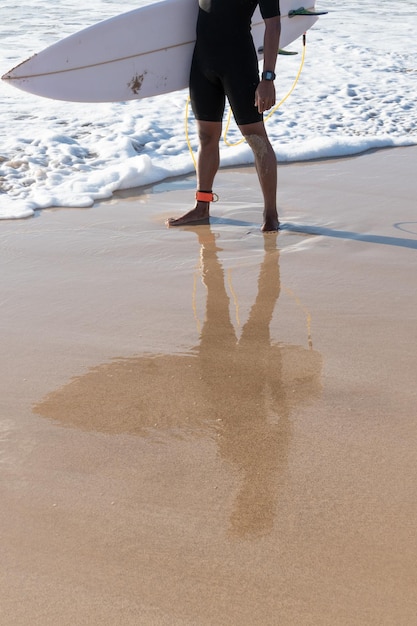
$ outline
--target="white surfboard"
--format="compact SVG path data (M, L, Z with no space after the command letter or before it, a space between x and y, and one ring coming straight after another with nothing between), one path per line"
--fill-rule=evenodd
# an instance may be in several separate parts
M37 95L59 100L79 102L113 102L144 98L187 88L194 42L198 7L198 0L163 0L106 20L78 32L54 44L28 59L4 75L2 79L20 89ZM280 47L284 47L299 37L317 21L317 15L300 15L290 16L291 12L300 8L302 0L281 0L281 34ZM257 8L252 21L252 33L257 50L263 46L264 23ZM309 0L308 10L314 11L314 0Z

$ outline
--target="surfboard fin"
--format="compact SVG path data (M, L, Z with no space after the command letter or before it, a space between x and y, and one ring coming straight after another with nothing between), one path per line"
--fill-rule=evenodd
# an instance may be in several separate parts
M299 53L295 51L288 51L280 48L278 54L286 56L295 55ZM259 46L261 47L258 47L258 54L262 55L264 50L263 46Z
M301 7L298 9L289 11L288 13L288 17L291 18L297 16L303 15L304 16L308 15L309 16L315 16L324 15L328 13L327 11L314 11Z
M279 55L288 56L296 55L299 53L296 51L288 51L290 50L279 49Z

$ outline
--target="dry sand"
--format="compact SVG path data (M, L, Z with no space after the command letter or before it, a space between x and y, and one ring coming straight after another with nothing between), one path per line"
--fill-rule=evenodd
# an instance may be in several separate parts
M356 158L280 166L279 209L284 228L278 236L260 234L261 198L253 168L220 171L215 190L222 200L214 207L211 227L165 229L164 219L191 207L194 177L128 193L89 209L44 210L32 220L0 223L1 303L1 496L0 623L5 626L152 625L408 625L417 623L417 451L417 271L417 147L365 154Z

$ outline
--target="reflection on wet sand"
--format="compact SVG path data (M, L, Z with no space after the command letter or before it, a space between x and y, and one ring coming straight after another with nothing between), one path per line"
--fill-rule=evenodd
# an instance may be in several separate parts
M230 318L230 303L225 286L224 271L219 260L215 237L208 226L195 228L201 247L203 280L207 289L206 316L198 346L187 354L153 355L148 354L133 358L121 359L96 367L85 375L74 379L66 386L50 394L34 407L35 412L71 427L108 433L127 433L146 436L158 429L172 435L210 436L215 438L221 456L237 472L241 484L230 517L230 533L242 537L262 535L271 531L280 482L284 481L291 436L291 410L313 400L320 392L321 357L311 348L271 342L270 324L280 292L279 253L276 234L264 236L265 252L259 275L257 296L239 339Z

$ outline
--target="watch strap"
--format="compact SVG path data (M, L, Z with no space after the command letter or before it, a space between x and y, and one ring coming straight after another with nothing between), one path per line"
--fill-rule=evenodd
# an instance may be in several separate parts
M271 81L275 80L276 76L275 72L268 70L262 72L262 80Z

